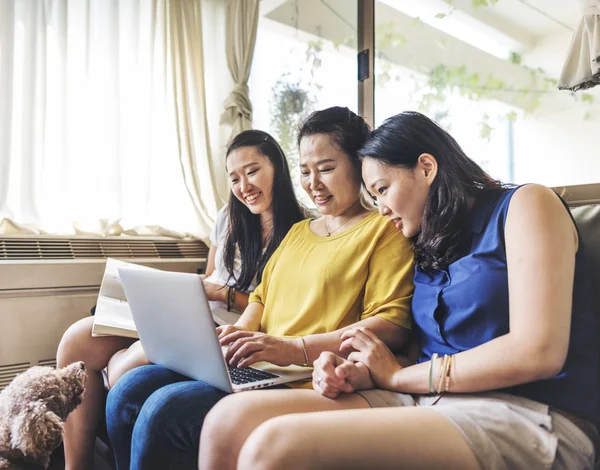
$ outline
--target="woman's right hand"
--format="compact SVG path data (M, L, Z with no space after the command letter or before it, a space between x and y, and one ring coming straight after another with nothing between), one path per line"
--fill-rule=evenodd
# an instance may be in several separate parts
M341 393L352 393L359 390L370 389L375 387L370 375L368 368L362 363L355 363L345 359L331 352L324 351L314 363L313 380L313 387L316 392L328 398L335 398Z
M221 347L230 343L234 338L230 337L233 333L240 331L250 331L249 329L241 326L231 325L224 325L216 328Z

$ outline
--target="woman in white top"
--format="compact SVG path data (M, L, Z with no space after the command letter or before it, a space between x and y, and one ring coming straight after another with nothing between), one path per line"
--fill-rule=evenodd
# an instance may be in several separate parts
M282 149L272 136L262 131L250 130L236 136L227 150L227 165L230 176L232 196L228 205L219 212L215 226L211 234L211 242L205 275L201 276L212 307L216 310L244 310L248 303L248 295L260 281L265 264L293 225L304 218L304 212L295 197L287 161ZM64 439L66 470L93 468L93 452L96 433L103 412L104 386L101 371L108 366L108 379L111 386L128 370L147 363L139 342L120 337L92 337L93 316L74 323L63 335L57 353L58 368L77 361L84 361L88 371L84 401L69 417L65 425Z

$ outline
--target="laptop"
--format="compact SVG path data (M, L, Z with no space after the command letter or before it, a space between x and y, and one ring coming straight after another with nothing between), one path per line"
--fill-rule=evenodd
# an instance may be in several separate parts
M203 284L196 274L168 272L157 270L139 270L127 268L119 268L119 273L131 310L134 322L148 360L193 379L202 381L228 393L262 388L309 378L313 374L310 369L298 366L281 367L265 362L253 364L251 368L238 369L229 365L225 362L212 317Z

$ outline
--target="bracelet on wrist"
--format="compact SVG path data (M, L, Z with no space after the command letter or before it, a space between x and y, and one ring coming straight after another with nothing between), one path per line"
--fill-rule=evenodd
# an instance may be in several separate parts
M305 344L304 338L303 337L299 337L303 352L304 356L304 363L301 365L306 366L310 365L309 364L309 360L306 347Z
M234 287L230 286L229 288L228 286L227 297L227 310L230 311L234 308L235 296L236 290Z

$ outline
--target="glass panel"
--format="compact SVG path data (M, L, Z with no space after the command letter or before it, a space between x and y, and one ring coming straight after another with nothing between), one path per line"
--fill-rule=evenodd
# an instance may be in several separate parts
M407 109L420 111L435 119L453 135L469 156L482 165L491 175L504 181L518 183L535 182L552 186L600 182L600 163L594 131L600 128L600 90L574 93L557 90L556 84L571 37L579 18L576 2L536 2L536 6L512 0L377 0L375 4L375 125L379 124L387 117Z
M298 194L304 202L309 203L299 185L299 177L296 140L299 122L313 111L334 105L346 106L357 113L357 72L356 59L357 37L357 0L264 0L260 4L261 8L256 45L249 85L250 97L253 107L253 127L270 133L279 141L287 155Z

